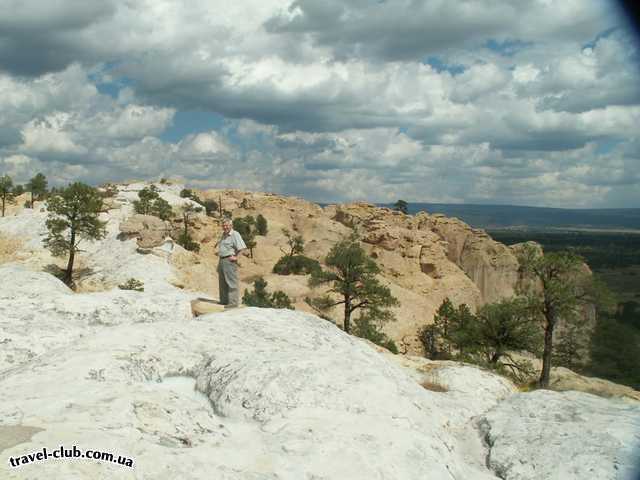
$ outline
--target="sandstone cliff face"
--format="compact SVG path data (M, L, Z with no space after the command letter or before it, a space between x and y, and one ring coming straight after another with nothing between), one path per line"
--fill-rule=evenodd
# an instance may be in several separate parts
M448 218L440 214L430 215L421 213L416 216L415 220L421 227L430 229L446 242L447 248L447 258L459 266L480 290L482 303L492 303L513 295L518 279L518 263L517 259L509 247L492 240L484 230L472 228L455 218Z

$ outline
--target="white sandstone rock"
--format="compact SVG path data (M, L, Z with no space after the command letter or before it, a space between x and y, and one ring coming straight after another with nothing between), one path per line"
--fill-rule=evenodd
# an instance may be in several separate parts
M533 392L513 395L488 412L479 422L490 447L489 465L504 480L580 480L584 479L613 480L635 480L640 473L640 404L617 399L606 399L582 392L552 392L545 389Z
M249 308L191 319L187 295L164 298L145 292L109 292L73 295L57 282L13 266L1 267L0 278L24 279L0 303L4 344L12 352L16 344L33 352L0 367L0 417L5 425L30 427L35 434L0 453L0 461L7 465L9 457L63 444L109 451L135 459L135 469L93 461L50 461L8 470L6 478L20 478L26 473L36 478L227 478L231 479L370 478L436 479L463 478L496 478L478 461L470 463L450 424L444 394L424 390L413 379L366 344L313 315L290 311Z

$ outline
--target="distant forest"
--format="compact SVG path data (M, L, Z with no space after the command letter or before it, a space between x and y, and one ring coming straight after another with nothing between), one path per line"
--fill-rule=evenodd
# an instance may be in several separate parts
M507 245L529 241L535 241L541 244L545 252L571 249L584 258L587 264L594 270L626 268L635 265L640 265L640 233L610 232L558 231L512 230L498 230L486 229L492 238Z

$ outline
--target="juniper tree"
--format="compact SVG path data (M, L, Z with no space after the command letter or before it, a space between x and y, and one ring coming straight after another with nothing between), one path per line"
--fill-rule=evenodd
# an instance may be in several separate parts
M380 270L373 259L368 256L354 236L338 243L331 248L324 262L329 270L317 270L311 273L310 286L317 286L326 284L330 286L328 295L310 301L312 306L323 311L342 304L344 313L343 323L344 329L348 334L351 330L351 320L354 312L359 311L360 315L366 317L367 321L379 328L383 324L394 319L393 314L387 308L399 305L398 301L392 294L388 287L382 285L376 277Z
M13 191L13 181L9 175L5 175L0 178L0 198L2 202L2 217L6 216L5 215L5 207L6 203L11 203L13 200L15 195Z
M76 253L80 251L79 245L84 240L100 240L106 235L106 222L100 221L98 217L101 210L103 201L97 189L82 183L76 182L61 190L47 201L47 209L49 213L46 223L48 234L44 242L55 256L62 256L68 254L67 266L62 280L68 285L72 285L72 275L75 257Z

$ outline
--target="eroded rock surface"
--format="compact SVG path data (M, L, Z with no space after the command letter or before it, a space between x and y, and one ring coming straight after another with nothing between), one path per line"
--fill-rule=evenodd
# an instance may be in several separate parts
M33 354L0 365L0 417L5 425L25 426L33 435L5 448L0 454L4 466L11 457L61 444L112 451L135 460L135 471L107 463L78 460L39 463L5 471L2 478L22 478L27 471L34 478L172 478L287 479L314 478L339 479L401 478L406 479L497 478L482 465L480 452L468 451L460 441L458 428L470 421L469 414L453 411L446 393L430 392L360 339L347 335L329 322L301 312L248 308L191 319L188 297L178 290L173 297L158 298L145 292L118 292L74 294L56 280L11 265L0 268L0 277L22 280L4 294L0 307L6 346L13 353L17 347L30 348Z
M640 432L640 404L602 398L582 392L554 392L542 390L513 395L496 406L479 421L491 450L487 462L500 478L507 480L572 479L635 480L639 474Z

